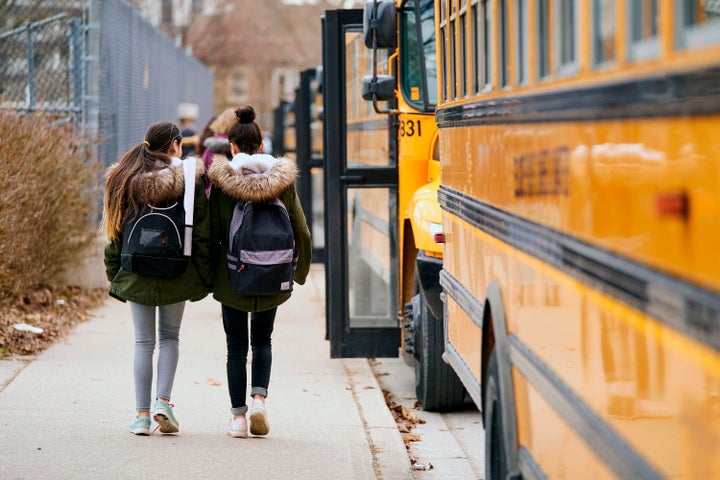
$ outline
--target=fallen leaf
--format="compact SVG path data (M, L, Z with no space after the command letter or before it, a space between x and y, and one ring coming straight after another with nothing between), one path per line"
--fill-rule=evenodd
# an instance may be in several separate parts
M416 442L421 440L421 436L416 434L408 433L402 433L402 436L401 434L403 440L406 444L410 442Z
M222 384L219 380L212 378L208 378L207 380L207 384L210 385L215 386L219 386Z

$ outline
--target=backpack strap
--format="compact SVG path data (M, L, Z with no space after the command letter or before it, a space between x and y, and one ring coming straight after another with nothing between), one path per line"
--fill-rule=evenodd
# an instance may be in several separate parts
M184 197L183 202L185 213L185 226L183 247L185 256L190 256L192 248L192 235L194 216L195 174L196 176L196 160L192 157L183 161L184 185Z

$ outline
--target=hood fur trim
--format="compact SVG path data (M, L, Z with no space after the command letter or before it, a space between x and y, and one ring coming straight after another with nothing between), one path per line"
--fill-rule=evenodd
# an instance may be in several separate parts
M171 166L162 168L151 172L146 172L135 176L130 181L136 189L135 191L144 192L146 202L151 204L163 202L174 199L182 195L184 191L184 181L183 166L177 159L173 159L173 163ZM200 180L205 170L203 160L192 157L188 157L185 161L193 160L196 164L196 183Z
M285 157L276 158L266 154L260 154L250 155L239 153L230 162L225 158L213 157L213 163L208 170L208 176L213 183L214 188L219 188L231 197L246 201L266 201L278 196L286 189L294 184L298 174L296 162L292 159Z

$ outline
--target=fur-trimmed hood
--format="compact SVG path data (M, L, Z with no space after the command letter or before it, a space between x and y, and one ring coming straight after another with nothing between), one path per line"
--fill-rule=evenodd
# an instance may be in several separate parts
M231 197L245 201L266 201L279 196L282 192L295 183L298 172L297 166L294 160L286 157L276 158L267 154L258 154L250 155L243 153L239 153L230 161L221 156L213 156L213 162L208 171L208 176L215 188L219 188Z
M170 166L166 166L158 165L158 169L151 172L145 172L130 179L134 191L141 192L145 195L145 202L152 204L159 203L175 199L183 194L184 190L184 182L183 165L181 160L177 158L172 158L172 162ZM204 162L200 159L192 157L188 157L185 161L194 161L196 164L196 184L205 172ZM109 168L111 169L115 168L116 164Z

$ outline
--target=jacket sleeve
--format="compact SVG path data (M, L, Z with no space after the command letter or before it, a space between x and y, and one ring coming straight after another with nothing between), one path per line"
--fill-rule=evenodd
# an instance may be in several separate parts
M295 243L299 256L297 267L294 276L294 281L300 285L304 284L310 269L312 253L312 246L311 237L300 201L294 186L288 190L289 200L285 205L289 205L289 213L295 239Z
M192 261L204 285L210 290L212 286L212 271L210 259L210 249L211 223L208 199L205 193L204 188L205 182L202 180L196 183L193 225L193 240Z
M106 245L104 252L104 262L108 281L112 281L120 270L121 239L115 239Z

